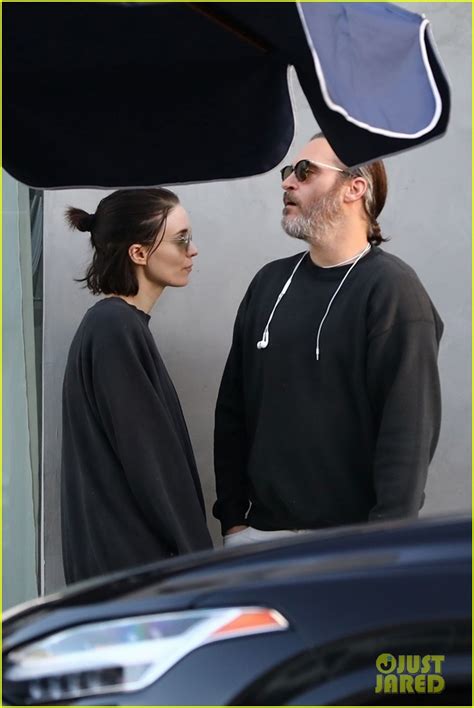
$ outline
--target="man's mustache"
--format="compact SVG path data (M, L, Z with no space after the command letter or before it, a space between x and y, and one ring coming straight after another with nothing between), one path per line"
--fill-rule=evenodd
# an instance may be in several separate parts
M283 197L284 205L293 205L300 206L299 202L293 197L287 193L285 192Z

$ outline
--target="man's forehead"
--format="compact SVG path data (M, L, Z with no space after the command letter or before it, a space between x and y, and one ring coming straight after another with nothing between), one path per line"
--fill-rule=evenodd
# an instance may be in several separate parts
M302 159L308 159L314 161L319 161L336 165L340 162L326 139L322 137L310 141L301 149L295 157L293 164Z

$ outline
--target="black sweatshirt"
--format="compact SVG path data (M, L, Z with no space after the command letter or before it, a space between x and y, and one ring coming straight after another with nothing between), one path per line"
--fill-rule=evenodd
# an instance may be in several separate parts
M238 310L231 349L219 391L215 424L215 463L217 498L213 513L221 522L223 532L235 525L246 523L263 530L317 528L374 520L416 516L423 502L427 471L439 437L441 407L437 357L443 324L415 272L400 259L374 247L351 271L332 305L321 330L319 361L315 354L317 332L328 304L350 266L325 269L315 265L307 253L275 312L270 325L270 340L267 349L256 349L282 287L303 254L269 263L255 276Z
M87 312L72 342L66 368L63 391L63 432L61 505L63 558L66 582L70 583L116 570L211 547L211 541L206 525L202 492L188 432L177 395L148 327L150 316L116 297L101 300Z

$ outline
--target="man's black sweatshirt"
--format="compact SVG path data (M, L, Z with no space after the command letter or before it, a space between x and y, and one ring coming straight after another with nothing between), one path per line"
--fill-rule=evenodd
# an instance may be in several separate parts
M206 524L202 492L191 444L178 397L148 327L149 316L121 299L114 297L101 300L87 312L71 344L63 386L63 435L61 512L64 569L67 583L189 552L212 547Z
M290 287L277 306L269 328L269 345L263 349L257 349L270 314L287 279L303 254L269 263L254 278L239 308L230 352L218 396L215 425L215 462L217 498L213 513L221 522L223 532L235 525L248 524L261 530L317 528L365 521L416 516L422 504L427 473L440 433L441 407L437 357L443 324L415 272L398 258L375 247L352 269L332 304L319 334L319 361L316 357L317 333L329 303L350 266L323 268L315 266L308 253L297 269Z

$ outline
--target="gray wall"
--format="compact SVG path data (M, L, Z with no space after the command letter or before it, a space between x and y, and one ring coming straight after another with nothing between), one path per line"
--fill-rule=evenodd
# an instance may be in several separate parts
M387 160L390 183L389 199L381 220L383 231L392 238L387 248L408 261L417 271L445 321L445 332L440 357L444 407L442 435L429 478L425 514L468 510L470 501L470 282L471 244L470 235L471 73L470 48L471 9L469 4L419 3L405 5L410 9L423 12L432 20L434 34L452 84L452 117L448 135L439 141ZM177 388L189 426L208 505L210 527L217 541L217 525L209 513L214 497L212 457L213 411L220 379L227 354L236 310L250 279L265 262L297 252L302 247L284 235L279 226L282 194L277 168L270 173L245 180L181 186L175 188L192 218L195 239L199 252L189 287L165 291L153 312L151 328ZM82 274L90 254L87 235L66 230L63 218L65 206L71 204L92 211L106 192L94 190L53 191L45 194L45 242L44 403L47 589L53 589L62 583L60 567L58 478L60 455L60 388L69 343L86 309L94 300L72 280ZM297 129L294 145L297 150L318 128L295 79Z

